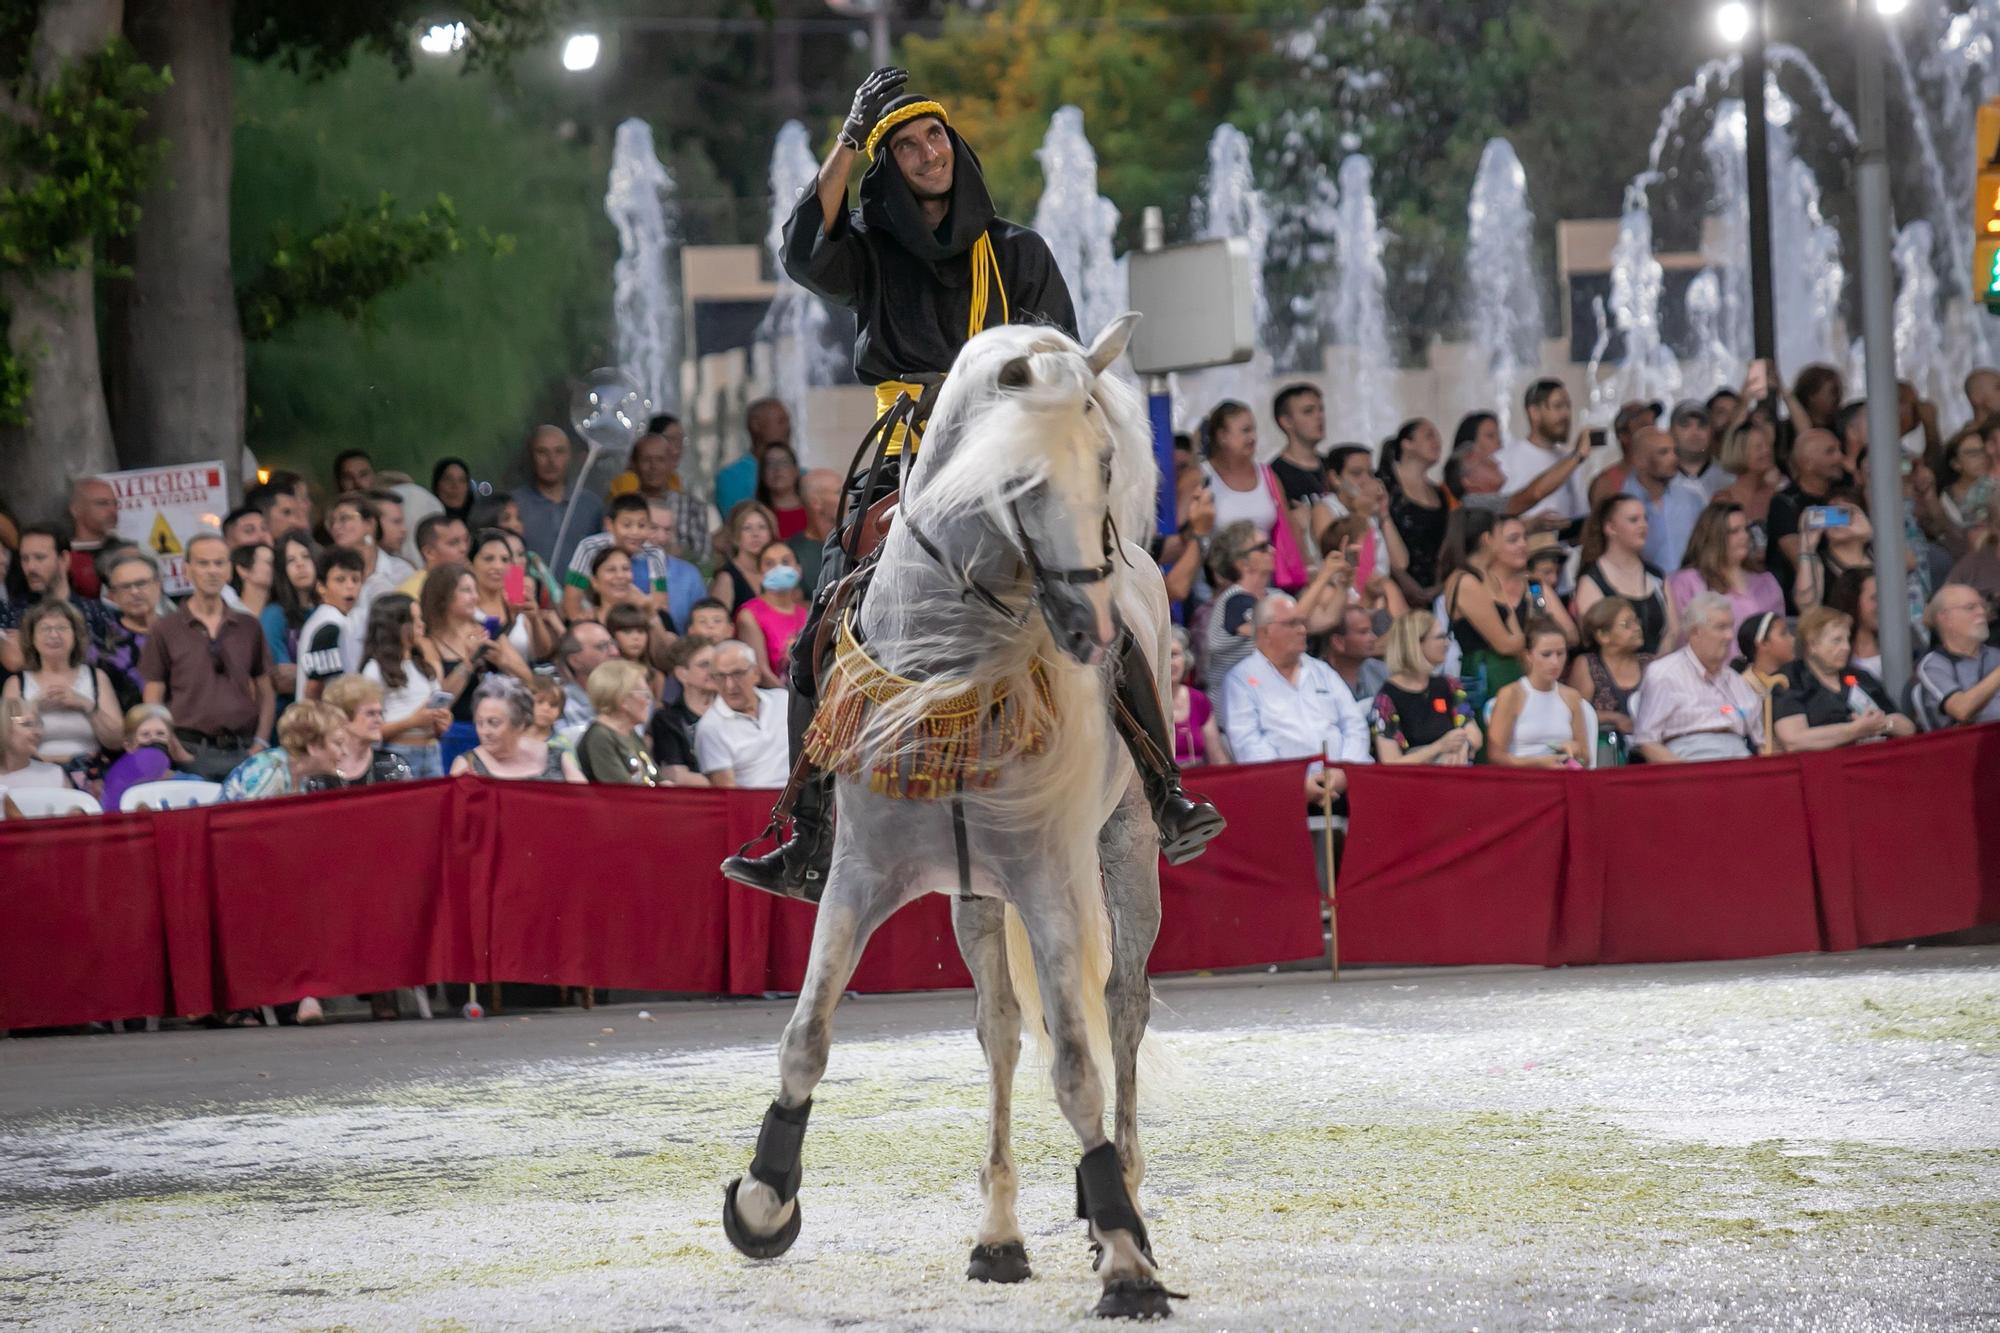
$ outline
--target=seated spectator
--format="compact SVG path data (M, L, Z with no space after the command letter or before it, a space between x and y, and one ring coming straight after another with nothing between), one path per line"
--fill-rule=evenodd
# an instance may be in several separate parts
M430 650L428 655L443 673L441 688L453 694L452 722L440 739L440 761L449 771L455 759L477 743L471 684L478 678L505 675L522 682L533 674L508 637L493 638L479 615L478 589L473 573L462 566L444 566L427 574L420 610Z
M1938 501L1947 518L1960 530L1970 532L1985 525L2000 509L1995 503L1995 479L1988 447L1988 432L1995 422L1969 424L1948 440L1941 455L1937 479Z
M38 757L91 779L100 779L108 763L104 753L122 745L122 724L117 694L105 672L87 663L87 631L82 617L68 601L45 600L31 607L21 622L23 674L7 679L0 697L25 699L36 704L45 731Z
M1626 737L1633 729L1632 700L1654 655L1644 651L1640 617L1631 602L1620 595L1598 599L1582 619L1582 652L1571 665L1567 683L1595 710L1600 729L1608 728Z
M398 754L383 746L385 717L384 692L380 684L359 675L344 675L329 683L322 697L343 715L344 724L337 734L338 753L331 771L308 778L302 788L307 791L332 790L392 781L409 781L415 776L409 764Z
M400 592L383 595L371 608L365 640L361 676L382 690L383 748L402 759L414 779L441 777L444 773L439 737L449 728L452 718L450 706L456 692L465 689L472 673L462 665L455 688L446 686L445 676L426 637L419 607L409 596Z
M1760 731L1763 751L1768 754L1780 751L1776 739L1774 706L1776 694L1789 684L1782 670L1796 659L1796 640L1784 615L1766 612L1746 621L1738 628L1738 643L1745 662L1740 672L1751 689L1762 702Z
M2000 721L2000 648L1989 642L1989 611L1974 588L1950 583L1934 594L1926 614L1937 646L1918 663L1914 693L1915 707L1927 731L1971 723Z
M69 584L70 544L64 529L53 525L31 525L21 530L16 560L17 576L8 582L9 598L0 601L0 644L8 639L7 631L17 631L28 611L35 603L46 600L69 603L76 609L86 625L85 645L87 654L113 639L114 609L98 597L83 597ZM0 670L20 670L18 659L0 653Z
M1973 529L1968 535L1969 549L1948 571L1945 583L1970 586L1984 598L1990 610L2000 604L2000 505L1996 505L1992 515L1986 525Z
M1788 753L1832 749L1882 737L1914 735L1914 724L1899 712L1876 676L1850 661L1850 616L1821 606L1801 615L1797 634L1800 656L1782 670L1788 682L1773 697L1772 710L1777 740Z
M112 763L105 776L101 802L106 811L117 811L127 788L157 781L200 780L197 774L185 769L191 759L174 734L171 713L165 707L142 704L129 709L124 716L124 753Z
M315 597L317 604L299 634L297 690L299 698L318 699L326 683L347 672L345 643L349 635L349 622L355 611L365 577L365 558L355 550L332 546L320 552L316 561Z
M643 666L616 657L601 664L589 676L588 689L596 716L579 741L576 758L583 775L590 782L656 787L662 785L657 765L646 747L645 736L654 708L654 698Z
M713 787L777 788L786 785L791 769L787 723L788 697L783 691L757 688L758 662L756 651L739 640L726 640L715 647L711 675L720 694L696 726L696 747L701 769Z
M1273 565L1272 544L1253 522L1230 523L1217 533L1210 551L1217 593L1208 607L1201 657L1201 677L1212 692L1220 690L1233 667L1254 652L1255 610L1269 591Z
M679 688L678 697L655 710L649 731L650 748L666 782L676 786L709 786L701 770L696 748L696 728L717 697L711 674L715 642L692 633L677 640L668 653L669 672Z
M1503 688L1496 697L1489 725L1488 762L1497 767L1574 768L1585 766L1596 744L1582 708L1582 696L1560 680L1568 650L1562 630L1551 622L1535 620L1526 629L1527 649L1523 655L1524 676Z
M480 742L453 761L451 776L470 774L499 779L581 783L584 779L575 757L527 734L534 721L534 703L527 689L518 681L505 675L493 675L483 680L474 693L473 718Z
M1881 675L1881 649L1879 637L1879 600L1876 594L1876 580L1871 568L1865 566L1842 571L1827 592L1824 605L1846 613L1852 620L1851 645L1852 660L1877 676Z
M1674 643L1678 633L1680 604L1668 598L1665 574L1644 558L1649 525L1644 505L1635 497L1615 491L1596 502L1583 530L1574 602L1578 617L1586 617L1601 600L1617 597L1624 600L1635 616L1641 636L1637 651L1650 658L1659 652L1661 643Z
M1385 641L1385 659L1390 674L1373 701L1374 754L1377 762L1388 764L1432 764L1455 767L1469 764L1481 745L1482 734L1465 692L1456 679L1440 673L1449 648L1448 637L1431 612L1419 609L1397 618Z
M1835 486L1823 506L1800 508L1796 518L1799 527L1785 539L1796 549L1796 569L1793 586L1794 604L1800 612L1831 601L1831 590L1846 574L1871 572L1873 529L1859 492L1844 484ZM1837 526L1825 526L1816 511L1821 508L1837 512L1847 520ZM1774 504L1774 513L1796 490L1783 493Z
M0 791L12 788L68 789L71 785L63 768L35 757L43 743L43 721L36 703L16 696L0 700Z
M758 463L757 500L775 515L777 541L787 541L804 531L810 516L800 492L801 473L796 457L788 445L774 441L766 447Z
M1239 763L1255 763L1288 758L1312 758L1304 785L1309 812L1317 812L1328 797L1345 796L1347 775L1341 769L1326 767L1326 763L1371 763L1367 715L1330 665L1305 653L1306 623L1291 595L1271 592L1258 605L1255 616L1255 650L1232 668L1224 686L1224 732Z
M759 654L760 688L784 689L789 672L794 644L806 621L809 609L801 587L801 575L796 557L787 543L777 541L767 546L760 555L761 593L744 604L736 615L736 637ZM766 450L767 458L782 447L774 445Z
M1742 758L1758 751L1761 704L1740 674L1728 667L1734 640L1734 612L1726 596L1703 591L1689 603L1683 623L1686 646L1651 663L1643 674L1632 738L1640 756L1651 764Z
M1308 580L1301 547L1303 539L1296 534L1276 472L1257 461L1256 420L1248 406L1227 399L1216 406L1203 422L1202 432L1207 478L1216 508L1217 523L1225 527L1247 521L1274 550L1274 571L1279 558L1287 565L1282 574L1274 573L1272 581L1296 593ZM1208 677L1212 684L1220 675L1212 668Z
M723 602L713 598L703 598L692 605L686 633L693 636L705 638L713 645L731 638L733 631L733 614Z
M576 753L578 740L588 724L573 730L563 727L562 722L568 702L563 685L554 675L537 672L525 683L533 705L533 721L525 734L526 739L538 741L573 757Z
M138 547L121 547L106 557L103 583L106 598L118 611L97 651L96 662L108 675L122 708L135 707L143 697L144 680L139 665L144 646L158 616L163 592L158 560Z
M575 740L594 717L587 690L587 681L591 673L604 661L618 655L609 631L601 625L586 621L574 625L558 645L554 658L555 678L560 685L566 700L558 726L559 731Z
M1521 627L1539 610L1573 642L1576 632L1559 600L1545 589L1539 604L1532 601L1527 579L1528 547L1525 526L1520 519L1484 510L1466 509L1454 512L1450 521L1442 567L1445 571L1444 609L1461 654L1467 692L1477 712L1505 685L1520 677L1526 644Z
M611 637L618 658L637 665L647 676L649 688L656 700L662 698L666 677L654 663L664 660L672 641L663 628L659 617L645 608L627 603L612 606L600 620Z
M1341 605L1383 611L1392 618L1408 609L1406 598L1394 575L1398 572L1384 561L1382 543L1373 540L1376 520L1358 511L1332 522L1317 537L1328 558L1337 552L1342 559L1330 569L1325 558L1319 569L1338 578L1338 590L1345 594ZM1301 605L1307 607L1309 632L1317 619L1307 598L1316 590L1310 585L1298 594ZM1367 485L1380 490L1380 482L1370 477Z
M277 536L274 546L280 575L273 580L272 599L258 619L266 638L274 687L280 710L296 696L298 640L306 621L317 606L317 553L310 539L298 529Z
M761 554L776 538L777 520L767 508L753 499L740 502L729 513L724 542L724 557L710 583L710 596L724 603L732 617L758 593L761 583Z
M1730 601L1737 626L1758 615L1785 611L1784 593L1774 576L1756 566L1749 517L1741 507L1730 501L1719 500L1707 506L1696 520L1681 566L1667 581L1677 613L1703 590L1721 593Z
M141 653L145 703L166 705L173 710L177 735L191 756L193 770L208 780L223 781L247 756L264 747L272 728L275 699L263 629L256 620L229 609L220 597L230 571L226 548L218 536L204 532L186 542L185 561L193 592L179 610L158 620Z
M259 751L243 761L223 779L220 801L231 802L289 795L303 791L306 780L332 772L342 750L341 736L348 718L331 705L319 700L300 700L289 707L277 723L278 746Z
M628 557L626 575L631 587L621 589L621 599L634 594L656 612L668 609L665 579L667 553L655 542L656 526L650 506L642 496L631 494L614 497L607 508L602 532L590 534L579 541L564 579L562 612L571 622L583 617L591 605L601 613L608 604L601 600L597 584L599 559L609 550L618 549Z
M1377 617L1388 613L1373 611L1350 600L1336 626L1327 634L1322 655L1341 678L1357 701L1372 701L1388 678L1389 671L1382 658L1381 641L1375 629ZM1394 622L1385 618L1385 625Z
M1206 763L1221 764L1230 761L1210 699L1203 691L1190 685L1191 667L1188 632L1178 625L1170 628L1168 674L1172 687L1172 720L1177 766L1186 768Z

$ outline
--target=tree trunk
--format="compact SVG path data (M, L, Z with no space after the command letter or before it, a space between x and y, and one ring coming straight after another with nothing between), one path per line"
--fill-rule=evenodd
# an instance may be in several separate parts
M26 427L0 431L0 489L24 518L55 517L63 510L68 479L117 467L101 375L93 288L94 268L88 264L78 269L0 279L0 303L8 312L5 331L8 345L32 375ZM123 0L44 0L30 56L33 87L47 86L69 63L100 51L119 30ZM0 95L0 116L21 121L32 114Z
M132 241L132 278L113 293L112 411L124 458L133 465L220 460L233 482L243 446L245 397L243 348L230 260L230 186L233 161L230 0L131 0L126 28L141 60L171 69L173 83L151 106L151 131L169 145L161 169L141 201L142 215Z

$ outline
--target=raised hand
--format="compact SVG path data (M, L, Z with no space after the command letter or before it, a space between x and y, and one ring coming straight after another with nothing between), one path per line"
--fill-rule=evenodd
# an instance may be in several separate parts
M908 72L898 67L889 66L876 69L867 76L856 90L849 114L840 134L841 141L857 151L862 148L868 135L891 102L900 95L909 78Z

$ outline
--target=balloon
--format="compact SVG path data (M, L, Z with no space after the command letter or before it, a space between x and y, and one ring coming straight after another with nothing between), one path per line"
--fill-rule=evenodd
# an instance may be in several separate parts
M626 372L616 367L601 367L590 372L576 387L571 397L571 418L578 435L596 449L624 454L642 434L651 412L651 404Z

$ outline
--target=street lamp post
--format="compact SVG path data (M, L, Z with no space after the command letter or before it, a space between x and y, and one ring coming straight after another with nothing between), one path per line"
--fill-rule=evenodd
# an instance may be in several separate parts
M1765 0L1742 0L1749 19L1741 63L1746 124L1747 205L1754 350L1756 357L1775 363L1775 330L1771 248L1768 122L1766 109Z

